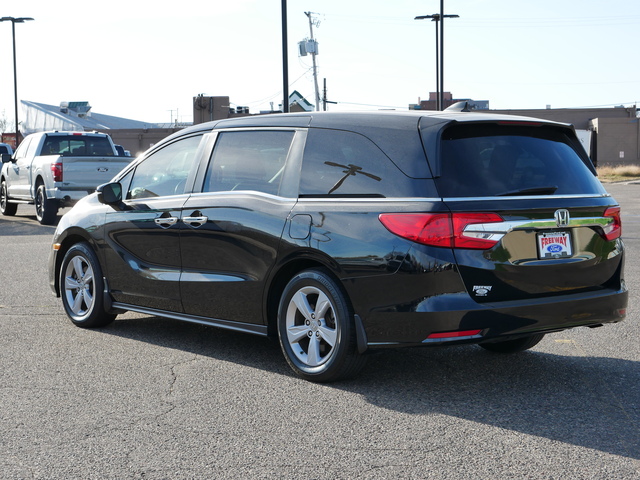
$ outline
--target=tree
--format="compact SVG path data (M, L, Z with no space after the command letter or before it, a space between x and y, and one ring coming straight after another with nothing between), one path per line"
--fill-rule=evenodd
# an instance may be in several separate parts
M13 131L14 127L14 122L7 119L5 110L3 109L1 114L0 115L0 133L4 133L8 131Z

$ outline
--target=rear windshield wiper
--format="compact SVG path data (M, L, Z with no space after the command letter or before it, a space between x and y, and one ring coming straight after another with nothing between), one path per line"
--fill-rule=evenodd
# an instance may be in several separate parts
M558 186L541 186L539 187L535 187L512 190L497 194L496 196L506 196L529 195L549 195L554 193L558 188Z

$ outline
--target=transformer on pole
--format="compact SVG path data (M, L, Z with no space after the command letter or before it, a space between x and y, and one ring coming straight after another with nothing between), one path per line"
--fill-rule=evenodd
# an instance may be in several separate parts
M318 84L317 73L316 56L318 53L318 42L314 40L313 30L313 26L319 27L320 21L316 18L312 18L313 12L305 12L305 15L309 18L310 38L304 40L299 43L299 56L305 56L310 53L312 57L314 84L315 88L315 105L316 111L320 111L320 94Z

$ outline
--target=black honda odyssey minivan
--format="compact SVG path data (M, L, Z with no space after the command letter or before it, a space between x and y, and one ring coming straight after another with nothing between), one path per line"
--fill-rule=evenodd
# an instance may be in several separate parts
M493 352L512 353L532 348L548 333L581 326L594 327L624 319L627 303L619 205L603 188L572 126L529 118L448 111L433 113L409 112L315 113L268 115L221 120L184 129L152 147L115 178L76 205L58 224L50 257L50 283L73 323L81 327L104 327L126 310L278 338L288 364L302 378L322 382L354 376L363 366L369 350L388 347L475 344Z

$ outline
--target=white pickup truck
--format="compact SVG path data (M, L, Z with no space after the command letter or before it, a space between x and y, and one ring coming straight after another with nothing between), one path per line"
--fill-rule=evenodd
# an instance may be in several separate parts
M15 215L19 203L35 204L36 217L41 224L54 224L59 208L72 205L83 197L93 192L97 186L110 180L132 160L132 158L119 156L110 136L101 133L77 132L42 132L28 135L12 155L2 154L2 169L0 175L0 212L4 215Z

